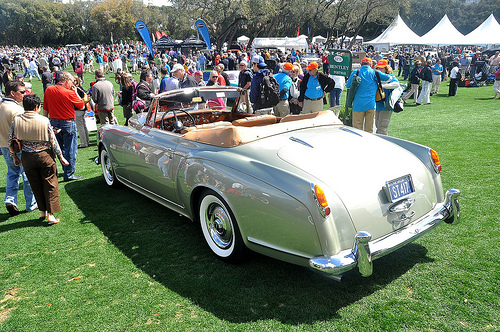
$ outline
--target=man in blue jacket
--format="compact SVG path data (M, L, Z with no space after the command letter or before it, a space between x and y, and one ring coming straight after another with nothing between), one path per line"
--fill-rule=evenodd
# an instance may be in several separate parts
M250 89L250 101L253 105L254 112L262 108L260 104L259 105L261 91L260 90L260 85L263 79L263 77L270 74L269 70L266 68L267 66L262 56L256 55L252 59L252 70L254 74L252 78Z

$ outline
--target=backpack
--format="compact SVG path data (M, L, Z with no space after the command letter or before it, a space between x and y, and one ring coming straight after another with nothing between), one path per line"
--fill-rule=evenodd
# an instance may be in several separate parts
M260 91L259 108L268 108L276 106L280 100L280 92L278 83L272 74L264 75L260 87Z
M132 99L132 107L136 114L137 113L141 113L148 108L147 107L146 101L143 100L138 97L137 96L137 92L139 85L141 85L141 83L139 83L134 87L134 91ZM143 85L145 85L148 89L150 92L150 89L148 85L146 84L142 84Z

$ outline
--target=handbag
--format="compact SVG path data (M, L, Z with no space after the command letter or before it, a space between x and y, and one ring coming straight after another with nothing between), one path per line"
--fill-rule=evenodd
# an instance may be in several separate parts
M16 154L20 152L21 150L21 143L17 138L13 138L10 142L9 148L9 152L13 154Z
M385 92L382 87L379 74L377 70L375 70L377 85L378 86L377 89L375 98L376 102L384 101L386 96L385 97Z

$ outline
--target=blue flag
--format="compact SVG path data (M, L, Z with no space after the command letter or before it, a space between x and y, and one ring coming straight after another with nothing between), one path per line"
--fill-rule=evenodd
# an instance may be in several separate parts
M198 19L195 23L195 25L200 33L208 48L209 49L211 49L211 44L208 29L206 24L202 19Z
M148 48L151 55L152 57L153 55L153 51L152 44L149 32L147 27L145 23L141 21L137 21L135 26L142 38Z

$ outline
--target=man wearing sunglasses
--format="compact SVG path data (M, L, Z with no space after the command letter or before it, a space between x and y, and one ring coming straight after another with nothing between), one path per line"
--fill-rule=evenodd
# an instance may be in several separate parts
M9 213L12 216L18 215L20 212L17 207L17 193L19 189L19 179L22 175L23 181L23 187L26 204L26 209L28 212L36 209L37 205L36 200L32 192L30 184L23 170L22 166L15 166L13 158L10 153L9 148L8 137L13 119L16 115L24 113L24 108L20 105L26 92L25 86L24 82L13 80L5 83L5 91L6 95L0 104L0 148L3 156L8 168L6 182L6 194L4 202ZM21 152L19 152L17 157L21 158Z

